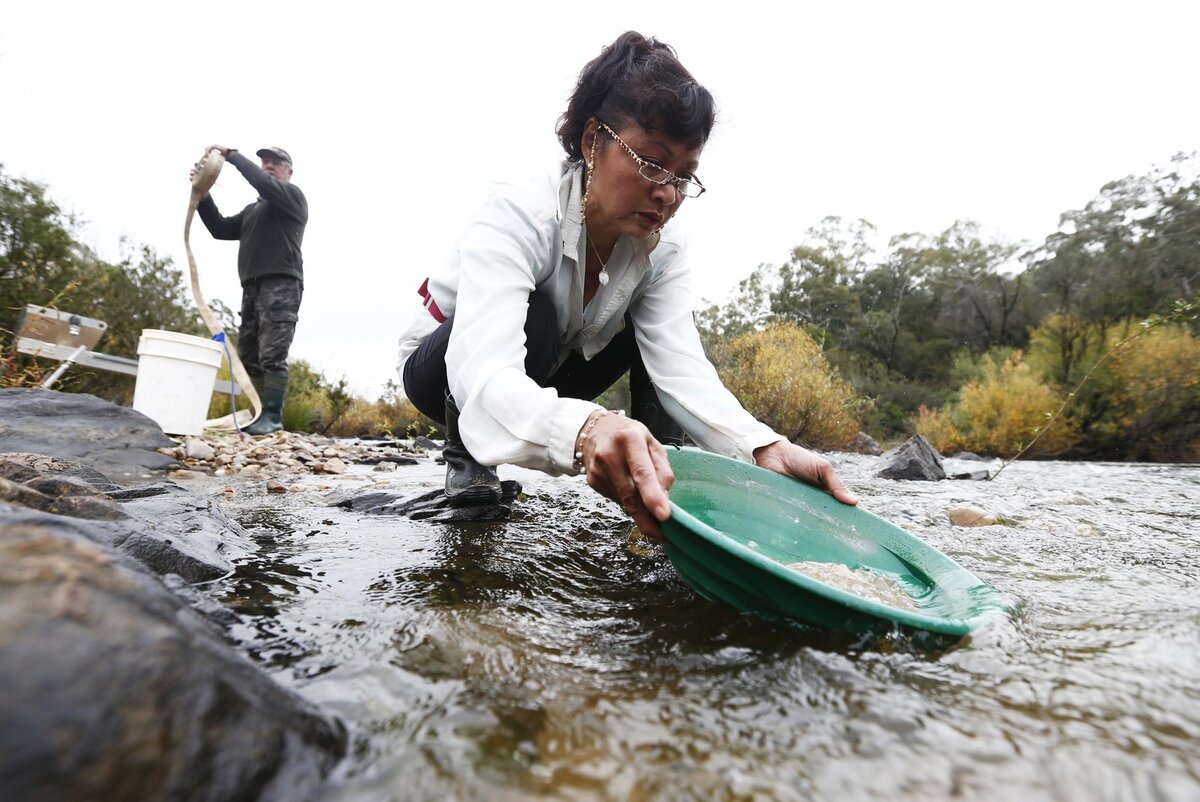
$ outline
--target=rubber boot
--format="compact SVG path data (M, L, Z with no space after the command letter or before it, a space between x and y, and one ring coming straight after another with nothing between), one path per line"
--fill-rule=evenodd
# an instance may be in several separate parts
M262 412L258 419L245 429L247 433L255 436L273 433L282 430L282 411L287 388L288 377L286 372L271 372L264 375L260 395L262 403Z
M459 436L458 423L459 411L452 397L447 393L445 403L446 437L443 455L446 466L445 495L450 506L459 507L499 504L502 494L500 481L495 468L479 464L470 454Z

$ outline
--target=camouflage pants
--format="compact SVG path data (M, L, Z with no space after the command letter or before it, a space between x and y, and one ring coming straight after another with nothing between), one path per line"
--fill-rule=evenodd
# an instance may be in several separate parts
M244 284L237 352L248 374L256 376L287 371L287 357L295 332L303 290L302 281L286 276L269 276Z

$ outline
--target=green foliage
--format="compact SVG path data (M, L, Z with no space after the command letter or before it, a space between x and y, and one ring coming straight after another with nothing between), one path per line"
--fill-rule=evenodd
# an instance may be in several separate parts
M844 447L858 431L864 404L825 358L816 342L799 327L791 324L776 324L762 331L750 332L719 344L715 351L717 368L726 386L754 416L795 442L817 448L831 449Z
M153 328L207 336L180 271L173 268L170 258L161 258L150 248L143 246L114 265L103 261L78 240L78 222L48 198L44 185L7 175L0 166L0 343L5 349L5 361L19 370L45 372L55 363L39 363L34 368L11 352L11 338L26 304L48 305L105 321L109 327L97 348L106 353L135 359L142 329ZM92 393L126 405L132 401L134 382L131 377L75 366L68 371L55 389Z

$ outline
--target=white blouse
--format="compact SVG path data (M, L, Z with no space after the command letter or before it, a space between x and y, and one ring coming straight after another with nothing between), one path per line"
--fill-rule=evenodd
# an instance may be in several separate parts
M484 465L514 464L556 475L574 473L574 443L588 415L601 407L589 401L559 397L554 389L542 388L525 374L524 330L530 293L537 291L551 299L559 321L559 366L574 349L590 360L623 328L627 310L633 321L637 346L665 410L702 448L750 462L755 449L784 438L753 418L722 384L703 351L693 316L693 299L683 237L673 219L660 234L642 242L622 235L606 266L611 280L583 307L586 238L580 225L582 166L564 162L542 178L523 186L496 183L447 264L427 280L429 296L444 315L456 315L446 356L450 390L460 408L459 433L473 457ZM398 370L402 380L405 361L439 323L417 295L413 323L400 339Z

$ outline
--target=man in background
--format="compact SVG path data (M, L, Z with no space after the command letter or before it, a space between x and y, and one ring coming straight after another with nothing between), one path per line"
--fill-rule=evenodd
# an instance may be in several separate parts
M259 193L258 199L231 217L223 217L209 194L197 205L199 215L214 239L239 241L238 270L243 292L237 352L262 401L262 415L245 430L252 435L268 434L282 429L282 411L288 383L287 355L294 336L303 290L303 263L301 247L308 216L307 201L302 191L291 182L293 163L289 152L277 146L257 150L261 167L235 149L213 144L208 150L218 150Z

